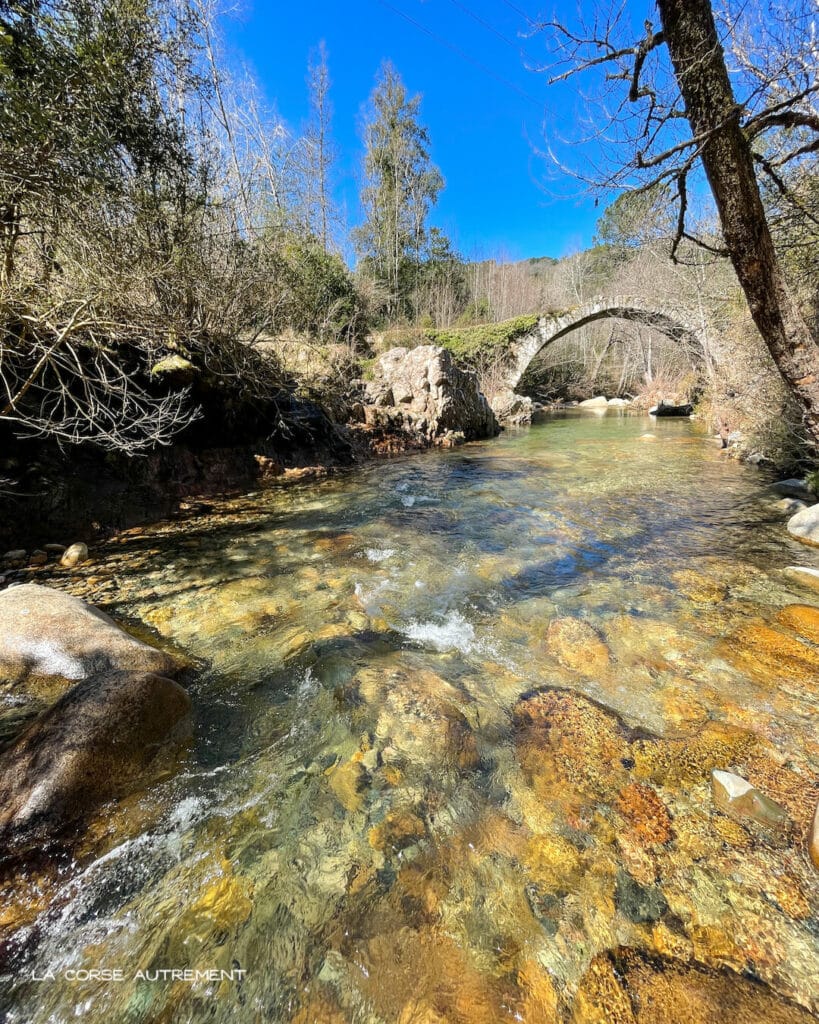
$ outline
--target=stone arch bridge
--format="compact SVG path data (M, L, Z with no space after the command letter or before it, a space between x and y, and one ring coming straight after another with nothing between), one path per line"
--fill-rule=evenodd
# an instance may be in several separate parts
M549 345L577 329L599 320L616 318L638 323L656 330L681 343L701 349L704 343L703 326L694 324L691 312L674 308L664 303L652 303L643 298L618 296L595 298L561 314L555 315L544 314L530 329L509 341L503 387L513 393L521 378L532 361Z

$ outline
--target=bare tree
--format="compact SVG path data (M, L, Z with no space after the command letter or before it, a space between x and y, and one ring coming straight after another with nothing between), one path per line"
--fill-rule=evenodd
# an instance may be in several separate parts
M819 151L819 117L812 103L819 88L815 73L815 38L811 20L815 12L808 0L775 3L752 27L734 90L711 0L657 0L660 28L647 21L635 37L621 7L607 19L575 29L555 21L544 24L556 46L557 66L550 81L562 81L584 71L591 73L612 105L605 137L629 148L630 154L593 182L598 185L651 189L662 183L671 183L677 212L672 255L677 258L684 239L730 258L754 320L779 371L801 407L812 443L819 446L819 346L792 294L773 242L759 183L765 178L783 193L789 189L783 170ZM719 216L723 241L698 238L688 224L690 183L700 167L704 170ZM736 39L752 5L745 3L735 13L728 4L721 12L727 34ZM770 25L779 26L766 42L764 35Z
M329 251L332 206L330 178L334 156L330 132L331 128L332 109L329 97L330 82L326 47L323 41L319 45L317 54L310 62L308 74L308 84L311 114L304 140L308 150L308 163L312 188L312 207L311 226L325 251Z

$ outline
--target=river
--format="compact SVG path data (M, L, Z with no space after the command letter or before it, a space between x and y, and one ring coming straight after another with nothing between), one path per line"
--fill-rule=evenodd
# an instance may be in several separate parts
M219 503L187 520L134 530L114 539L71 586L116 616L194 658L195 741L180 767L100 816L39 907L34 876L0 998L8 1023L269 1021L302 1024L488 1024L504 1021L803 1021L819 1008L818 879L804 852L804 832L819 790L819 740L816 725L819 648L793 606L819 604L785 569L793 564L819 567L819 553L789 539L761 471L730 460L690 421L573 413L482 443L379 463L323 482ZM785 806L794 826L787 832L717 812L709 786L712 768L735 770ZM157 972L216 971L209 977Z

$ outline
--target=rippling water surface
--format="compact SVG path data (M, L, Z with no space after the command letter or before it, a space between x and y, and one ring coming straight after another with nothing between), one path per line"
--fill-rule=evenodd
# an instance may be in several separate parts
M789 540L761 472L732 463L689 421L567 415L490 442L383 463L319 484L227 502L189 521L129 532L71 585L110 612L202 662L193 686L195 743L177 772L103 814L39 907L34 877L13 948L20 953L0 999L10 1022L291 1021L301 1024L479 1024L500 1021L803 1021L819 1008L818 879L804 852L805 829L817 797L819 649L808 612L787 609L819 602L784 570L793 563L819 567L819 553ZM709 783L712 767L737 771L787 808L793 825L783 833L714 810ZM234 970L223 980L142 980L134 972L164 969ZM67 981L65 970L120 969L125 981Z

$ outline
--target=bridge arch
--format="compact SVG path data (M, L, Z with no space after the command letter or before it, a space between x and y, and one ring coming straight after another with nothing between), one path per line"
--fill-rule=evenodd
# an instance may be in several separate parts
M510 343L510 357L504 386L513 392L529 365L546 347L575 330L599 320L615 318L642 324L660 332L675 340L702 348L702 329L693 326L683 312L658 304L648 303L646 299L619 296L615 297L597 297L560 315L543 315L531 329Z

